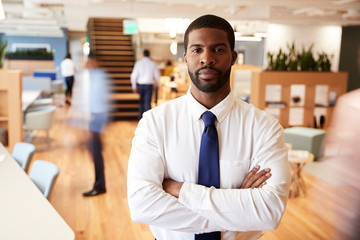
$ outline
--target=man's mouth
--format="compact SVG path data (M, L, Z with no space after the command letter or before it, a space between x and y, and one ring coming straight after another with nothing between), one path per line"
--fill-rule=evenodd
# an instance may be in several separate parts
M198 77L205 80L209 79L210 80L216 78L218 76L218 72L216 70L212 69L211 69L205 68L207 69L203 69L199 71L198 72Z

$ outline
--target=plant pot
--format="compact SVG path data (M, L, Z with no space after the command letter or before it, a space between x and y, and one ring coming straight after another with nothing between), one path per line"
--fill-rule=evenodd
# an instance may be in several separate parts
M7 56L6 59L13 60L53 60L53 56L19 56L21 55L17 56L15 55L13 56L9 55L11 56Z

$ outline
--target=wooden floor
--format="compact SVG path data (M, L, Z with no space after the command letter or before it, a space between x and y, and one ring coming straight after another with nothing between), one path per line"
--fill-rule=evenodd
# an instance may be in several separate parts
M37 148L33 161L39 159L55 162L61 170L50 199L51 203L74 231L77 240L113 240L117 239L136 240L150 240L154 239L147 225L135 223L130 219L126 195L126 175L131 142L137 121L127 121L111 122L103 135L104 148L103 152L105 160L107 190L106 194L90 198L83 198L82 193L92 188L94 173L92 161L86 147L88 133L86 129L80 128L85 124L75 124L79 120L73 107L59 107L56 112L56 122L50 133L52 145L48 146L45 140L45 133L38 132L32 140ZM290 199L283 219L277 230L266 233L261 239L265 240L286 239L298 240L309 239L346 239L346 235L336 232L336 197L340 193L338 187L332 185L323 180L305 172L305 179L308 189L308 197Z

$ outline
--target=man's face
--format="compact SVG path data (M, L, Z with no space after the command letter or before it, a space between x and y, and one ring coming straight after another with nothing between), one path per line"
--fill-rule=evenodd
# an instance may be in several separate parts
M203 28L199 29L196 29L190 32L188 38L188 46L184 55L184 58L187 64L190 77L193 83L200 91L208 93L217 91L226 84L229 84L229 80L231 68L235 61L237 56L236 52L231 50L226 32L219 29L211 28Z

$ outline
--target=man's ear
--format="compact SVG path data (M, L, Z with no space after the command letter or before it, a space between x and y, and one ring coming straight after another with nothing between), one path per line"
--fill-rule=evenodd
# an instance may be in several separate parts
M187 63L186 51L185 53L184 51L183 58L184 56L184 61Z
M232 54L232 65L234 65L238 55L236 51L233 51Z

